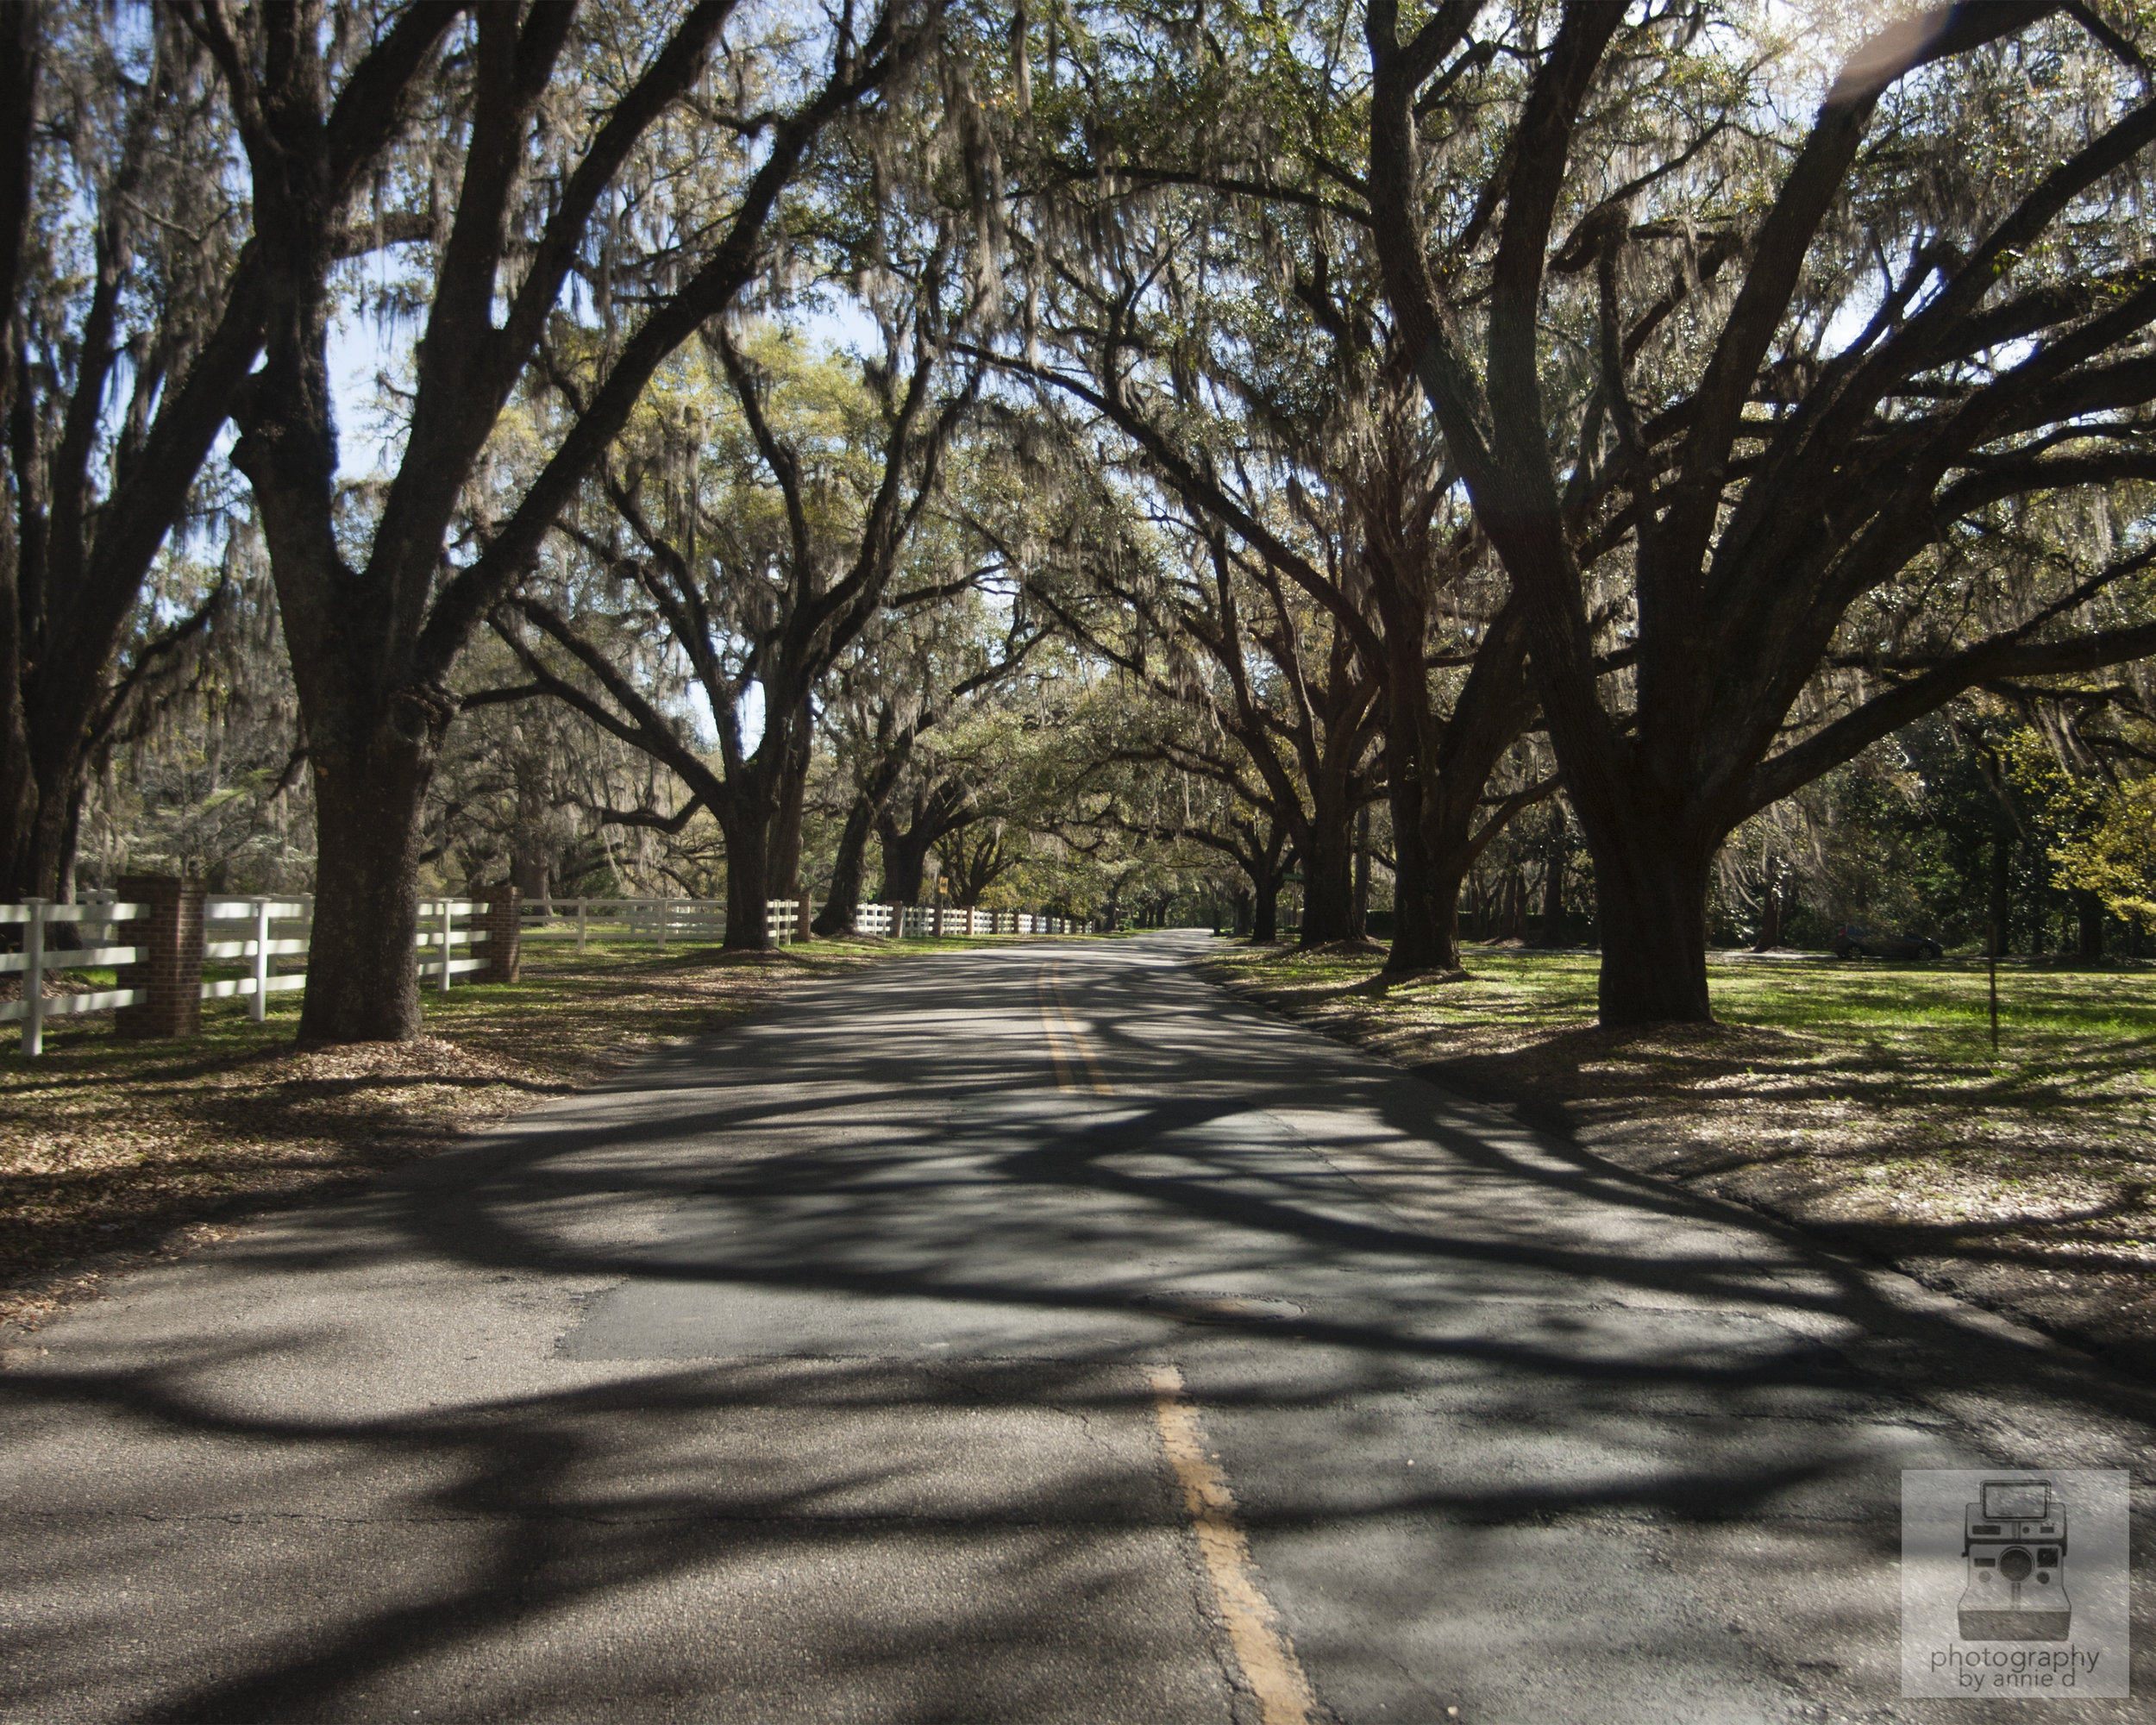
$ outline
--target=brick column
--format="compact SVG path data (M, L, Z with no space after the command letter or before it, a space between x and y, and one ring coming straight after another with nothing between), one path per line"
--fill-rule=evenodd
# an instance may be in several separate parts
M485 968L473 974L473 980L485 983L517 982L519 969L521 930L520 893L513 885L490 889L476 925L487 934L479 954L486 961Z
M143 950L143 959L118 968L118 988L145 991L149 998L141 1004L121 1007L116 1012L116 1033L124 1039L191 1037L200 1029L204 897L200 883L169 876L133 875L120 878L116 887L120 901L146 905L148 916L121 925L118 944L132 944Z

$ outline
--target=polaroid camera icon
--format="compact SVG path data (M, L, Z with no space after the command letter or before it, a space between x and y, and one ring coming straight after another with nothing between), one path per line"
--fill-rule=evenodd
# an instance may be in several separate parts
M1967 1561L1967 1584L1959 1606L1959 1635L1965 1640L2057 1641L2069 1638L2072 1609L2064 1584L2063 1562L2067 1548L2066 1511L2046 1479L1984 1480L1980 1501L1965 1505L1964 1554Z

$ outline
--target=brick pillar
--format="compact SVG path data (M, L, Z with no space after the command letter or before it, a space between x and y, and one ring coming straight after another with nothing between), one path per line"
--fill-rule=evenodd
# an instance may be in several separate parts
M485 983L517 982L518 976L521 932L520 893L512 884L490 889L476 925L487 934L480 954L486 960L485 968L473 974L473 980Z
M204 897L200 883L169 876L129 875L116 883L119 901L146 905L149 915L116 928L118 941L143 950L142 960L118 968L118 988L145 991L149 998L141 1004L121 1007L116 1012L116 1033L124 1039L191 1037L200 1029Z

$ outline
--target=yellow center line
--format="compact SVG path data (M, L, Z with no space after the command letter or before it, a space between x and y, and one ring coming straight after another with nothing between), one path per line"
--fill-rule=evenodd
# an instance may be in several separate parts
M1075 1092L1082 1088L1076 1081L1076 1069L1081 1062L1094 1093L1104 1095L1113 1094L1088 1043L1070 1014L1057 979L1058 963L1044 965L1037 978L1044 1026L1059 1089ZM1067 1041L1071 1053L1067 1057L1062 1044Z
M1231 1490L1206 1451L1196 1409L1187 1398L1180 1369L1168 1364L1147 1368L1163 1446L1182 1490L1188 1515L1237 1661L1260 1704L1263 1725L1307 1725L1316 1707L1315 1697L1275 1609L1263 1593Z

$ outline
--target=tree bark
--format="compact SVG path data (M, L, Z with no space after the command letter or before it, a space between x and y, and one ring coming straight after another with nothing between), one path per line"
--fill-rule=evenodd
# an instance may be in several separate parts
M1427 801L1413 731L1402 732L1404 703L1396 694L1390 702L1388 747L1393 764L1388 788L1394 848L1394 922L1385 969L1390 971L1458 968L1457 895L1463 856L1449 859L1449 869L1432 854L1425 826ZM1448 914L1441 875L1451 875L1453 900Z
M1369 806L1365 803L1357 814L1351 919L1352 938L1359 940L1367 938L1371 870Z
M1659 1022L1713 1022L1705 970L1705 926L1712 850L1694 856L1661 835L1644 837L1622 831L1597 850L1595 875L1602 961L1599 978L1600 1020L1607 1026L1626 1026Z
M2015 835L2003 825L1995 832L1990 850L1989 917L2001 955L2010 950L2009 919L2011 906L2011 860Z
M2085 888L2077 888L2072 891L2071 899L2078 925L2078 957L2084 961L2098 961L2104 956L2103 923L2104 911L2102 900L2094 891Z
M1562 846L1563 829L1561 823L1554 823L1545 868L1543 901L1537 944L1546 948L1563 944L1564 916L1564 893L1565 859Z
M1303 856L1304 906L1300 943L1305 948L1352 938L1352 818L1346 806L1345 785L1320 785L1314 787L1313 806Z
M319 763L314 771L318 835L316 906L298 1038L304 1044L407 1039L419 1033L421 1012L415 951L418 921L417 871L421 845L421 812L433 762L420 750L404 749Z
M1279 940L1278 903L1282 882L1281 876L1261 877L1254 882L1255 902L1250 940L1253 944L1266 945L1275 944Z
M875 809L866 791L862 791L850 806L836 849L825 903L812 924L813 933L826 938L850 933L861 900L867 844L873 828Z
M774 812L757 785L752 784L727 795L718 814L727 848L727 925L723 946L725 950L761 951L772 949L768 918L771 894L769 872Z
M1780 862L1771 861L1768 866L1763 895L1762 919L1758 938L1752 950L1758 953L1771 950L1781 944L1783 900L1785 894L1785 873Z
M768 884L772 897L798 900L802 895L801 862L806 783L811 764L811 707L805 694L795 714L785 750L776 765L778 781L769 840Z
M910 830L900 830L893 819L887 817L878 825L883 859L883 880L878 894L880 901L910 906L920 904L925 862L933 841L924 830L925 823L917 820Z

